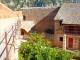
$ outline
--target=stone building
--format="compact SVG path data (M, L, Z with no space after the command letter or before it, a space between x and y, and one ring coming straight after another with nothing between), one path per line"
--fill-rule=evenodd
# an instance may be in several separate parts
M55 25L54 28L55 26L54 30L55 34L54 35L54 43L53 41L54 46L64 47L62 48L65 49L73 49L80 50L80 10L79 6L80 8L80 3L64 3L61 7L56 16L54 20L55 21L54 24Z
M39 7L35 8L22 8L23 20L23 22L24 20L26 25L24 26L26 31L28 32L35 31L40 32L38 33L44 32L44 33L47 37L48 38L49 38L51 42L53 47L57 47L62 48L66 50L66 49L79 50L80 48L80 35L79 37L80 31L80 17L78 16L80 16L79 12L80 14L80 10L79 6L80 8L80 3L65 3L59 8L56 7L55 9L54 7L50 8L41 8L43 7L37 8ZM27 25L28 22L32 22L31 23ZM23 27L22 28L23 30Z
M45 32L47 35L48 36L49 36L46 32L47 30L51 30L52 32L53 33L49 35L53 36L54 30L54 16L55 18L57 11L58 13L59 8L55 7L47 7L49 8L45 7L38 7L30 8L32 7L28 8L22 8L23 19L22 24L22 28L20 29L25 29L28 33L29 32L35 31L39 33ZM24 32L25 35L25 31L21 31ZM24 26L23 27L23 25L24 25ZM24 27L25 27L26 28L24 28ZM52 37L51 38L52 40Z

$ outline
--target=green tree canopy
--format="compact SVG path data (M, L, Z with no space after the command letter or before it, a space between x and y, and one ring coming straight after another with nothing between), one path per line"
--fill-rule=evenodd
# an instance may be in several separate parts
M26 42L22 42L19 48L20 49L19 52L19 60L70 60L72 58L69 52L68 52L64 50L60 50L56 48L51 48L51 46L50 41L49 41L45 38L44 34L31 33L29 37L30 37L30 40Z

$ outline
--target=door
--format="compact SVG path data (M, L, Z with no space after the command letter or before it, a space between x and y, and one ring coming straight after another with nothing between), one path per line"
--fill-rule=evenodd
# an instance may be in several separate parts
M79 50L80 48L80 39L79 41Z
M69 48L73 48L73 38L69 38Z

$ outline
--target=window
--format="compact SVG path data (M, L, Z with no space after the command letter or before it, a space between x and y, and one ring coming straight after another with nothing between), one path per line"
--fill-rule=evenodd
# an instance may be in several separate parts
M54 34L54 31L52 29L48 29L43 32L45 32L49 34Z
M25 21L26 20L26 16L23 16L23 20Z
M63 41L63 37L59 37L59 41Z
M25 32L21 31L21 35L24 35L24 33Z
M69 30L72 31L76 30L75 29L74 26L69 26Z
M62 21L60 21L60 27L62 25Z

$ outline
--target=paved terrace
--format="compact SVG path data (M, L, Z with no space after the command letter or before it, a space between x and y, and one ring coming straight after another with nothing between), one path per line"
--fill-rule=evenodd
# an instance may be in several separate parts
M16 18L12 18L0 19L0 35L4 33L6 31L15 23L16 23L19 18L15 17Z
M0 19L0 60L5 60L6 59L6 47L5 46L6 46L5 38L4 37L5 37L5 32L8 32L10 30L9 34L7 35L7 42L9 42L9 44L8 44L8 52L13 41L13 36L10 35L12 34L12 30L10 30L12 28L12 26L14 26L13 28L15 29L15 26L14 26L17 23L18 20L22 19L18 17L14 17L14 18L6 18L6 19ZM17 59L16 56L17 56L17 52L16 55L14 55L14 48L12 44L12 47L9 54L9 58L10 60L14 60L15 58ZM16 40L18 39L14 38L15 41L15 44L17 42ZM3 39L3 42L2 39ZM17 28L17 27L16 28ZM16 31L15 31L16 32ZM4 38L4 39L3 38Z

